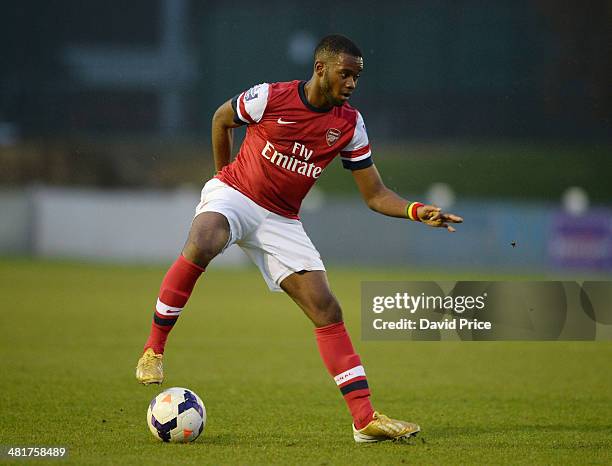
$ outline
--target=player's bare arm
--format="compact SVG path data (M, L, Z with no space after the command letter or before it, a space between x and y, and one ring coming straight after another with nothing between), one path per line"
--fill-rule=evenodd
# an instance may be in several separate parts
M231 105L231 100L228 100L218 108L214 114L212 121L212 148L216 172L218 172L226 165L230 162L232 150L233 136L233 129L240 126L234 120L234 112Z
M406 210L410 202L400 196L392 190L386 187L375 165L369 167L353 171L353 177L364 200L370 209L387 216L402 218L406 218ZM450 232L454 232L455 228L450 224L463 222L462 218L454 214L442 212L440 208L432 205L423 205L418 207L417 214L420 221L430 226L445 228Z

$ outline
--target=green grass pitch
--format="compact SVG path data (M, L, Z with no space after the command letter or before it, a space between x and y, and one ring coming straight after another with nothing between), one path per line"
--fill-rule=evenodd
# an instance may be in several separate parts
M332 269L329 274L333 289L343 305L346 321L367 370L375 407L386 414L418 422L423 430L420 437L405 443L355 445L352 439L350 418L339 393L320 361L310 323L286 295L270 293L256 270L209 270L201 281L166 346L166 387L185 386L202 396L209 414L204 434L192 445L163 444L152 437L144 421L148 403L161 389L157 386L142 387L134 380L134 368L147 334L158 287L166 268L6 260L0 261L0 289L4 306L0 314L2 375L0 379L0 445L66 445L70 452L63 464L296 464L335 465L438 464L612 464L612 342L360 342L359 290L361 280L424 278L414 272Z

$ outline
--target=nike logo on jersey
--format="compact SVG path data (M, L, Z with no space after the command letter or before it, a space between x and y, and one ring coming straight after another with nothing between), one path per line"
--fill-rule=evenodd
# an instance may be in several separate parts
M278 118L277 123L283 125L289 124L293 124L298 123L295 121L290 121L282 120L282 118Z

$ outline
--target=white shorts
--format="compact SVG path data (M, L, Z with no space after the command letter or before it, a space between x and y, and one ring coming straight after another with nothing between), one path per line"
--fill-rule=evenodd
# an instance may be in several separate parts
M283 217L260 206L243 194L216 178L212 178L204 186L201 193L201 200L196 209L194 217L204 212L218 212L226 217L230 227L230 237L224 249L235 243L245 252L260 270L271 291L282 291L279 284L290 274L304 270L325 270L320 255L308 237L300 221Z

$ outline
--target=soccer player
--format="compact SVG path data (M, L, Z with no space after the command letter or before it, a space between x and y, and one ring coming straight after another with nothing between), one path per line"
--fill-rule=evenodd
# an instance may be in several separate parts
M325 365L342 393L353 419L353 434L355 442L372 442L409 437L421 431L417 424L392 419L373 410L365 370L344 325L340 305L330 290L324 266L318 253L302 227L298 214L302 200L328 164L339 154L344 168L350 170L365 202L369 208L384 215L412 220L454 232L452 224L462 222L461 218L431 205L407 201L385 186L374 164L362 115L348 103L363 69L362 53L352 41L342 35L330 35L321 40L314 52L314 70L310 80L259 84L229 100L217 109L212 120L212 141L216 175L204 185L187 240L181 254L168 271L161 284L150 334L136 369L136 377L142 384L163 383L162 358L167 337L187 302L196 282L212 259L231 245L238 244L258 267L271 291L285 291L313 323L319 351ZM231 163L233 128L248 124L245 140Z

